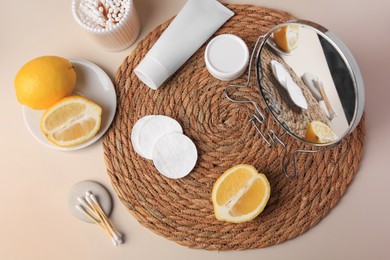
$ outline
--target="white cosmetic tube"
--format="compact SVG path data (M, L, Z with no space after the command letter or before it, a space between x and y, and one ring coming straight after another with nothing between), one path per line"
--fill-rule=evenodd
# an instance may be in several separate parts
M135 73L139 79L149 87L156 90L190 58L207 40L211 36L231 17L235 14L216 0L188 0L182 9L141 61L135 69Z

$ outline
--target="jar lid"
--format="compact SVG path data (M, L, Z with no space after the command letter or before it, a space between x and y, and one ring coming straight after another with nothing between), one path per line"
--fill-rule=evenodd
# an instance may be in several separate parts
M232 80L237 78L243 74L248 64L249 60L249 51L247 46L243 40L239 37L235 35L231 34L223 34L218 36L217 36L210 41L206 48L205 55L205 60L206 66L208 70L215 78L226 81Z

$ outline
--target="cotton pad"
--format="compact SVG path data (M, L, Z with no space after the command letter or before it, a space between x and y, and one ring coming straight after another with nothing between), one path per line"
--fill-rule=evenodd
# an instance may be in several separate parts
M153 152L153 162L157 170L166 177L176 179L181 178L187 175L191 172L195 165L198 157L196 147L192 140L186 136L182 134L178 133L170 133L160 138L155 144Z
M139 141L139 136L141 127L151 118L156 116L152 115L149 115L143 117L136 122L132 129L131 136L131 142L135 151L140 155L143 157L145 157L142 153L140 148Z
M284 89L286 89L291 99L294 103L296 105L304 109L307 109L308 107L307 101L298 85L294 82L290 74L283 66L283 65L278 62L272 59L271 64L272 72L277 80Z
M304 109L306 109L308 108L308 104L306 99L304 96L302 91L297 84L293 81L291 77L287 77L286 80L286 84L289 95L293 102L298 106Z
M284 67L278 62L274 60L272 60L271 63L271 68L274 75L274 76L280 84L280 85L286 89L285 82L287 75L286 75L287 73Z
M153 151L155 143L163 136L170 133L183 133L182 127L177 121L170 117L161 115L157 115L147 119L144 123L140 125L139 129L138 140L138 144L136 140L133 142L138 146L140 154L145 158L152 160L153 158ZM134 138L137 139L136 135Z

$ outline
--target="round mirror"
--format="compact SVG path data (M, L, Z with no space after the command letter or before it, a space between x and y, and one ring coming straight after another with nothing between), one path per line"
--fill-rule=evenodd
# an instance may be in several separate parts
M355 128L361 119L364 107L364 84L358 66L351 53L341 40L332 33L320 25L307 21L298 20L278 25L265 35L259 48L256 59L256 68L258 84L261 94L271 114L288 133L302 141L318 146L329 145L337 143Z

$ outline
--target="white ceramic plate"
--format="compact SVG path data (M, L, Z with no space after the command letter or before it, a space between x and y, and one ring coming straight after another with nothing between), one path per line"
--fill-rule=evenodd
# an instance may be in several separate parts
M25 106L22 107L23 117L26 125L29 131L37 141L50 148L57 150L76 150L84 148L96 142L108 129L114 117L116 109L116 94L114 86L107 74L98 66L86 60L76 60L70 59L70 61L73 65L75 69L77 77L75 89L73 94L80 95L93 101L101 106L103 111L102 116L101 128L95 136L87 142L71 147L60 147L53 144L47 139L40 129L40 120L45 110L35 110Z

